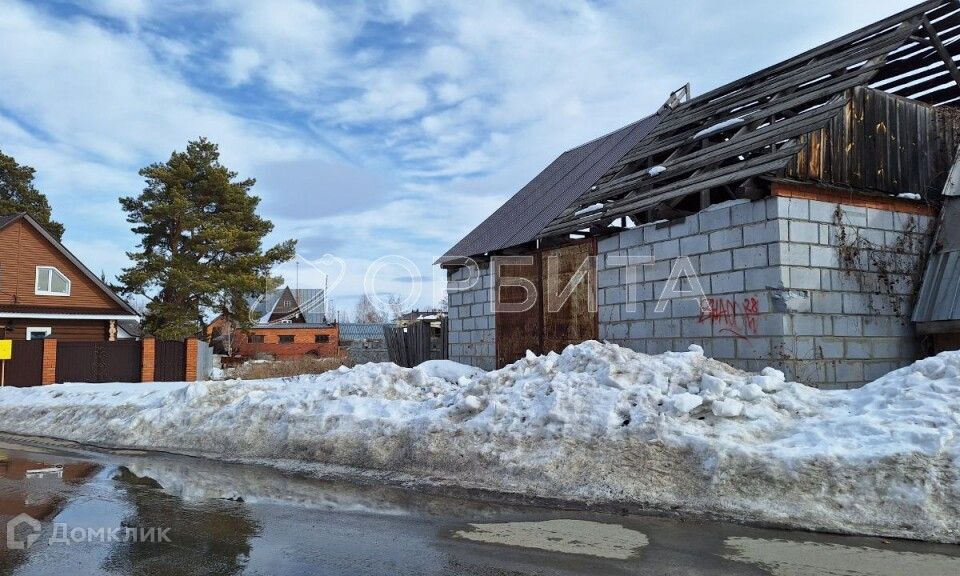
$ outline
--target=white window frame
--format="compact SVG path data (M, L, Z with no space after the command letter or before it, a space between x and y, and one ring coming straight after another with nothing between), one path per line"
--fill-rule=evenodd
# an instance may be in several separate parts
M72 283L69 278L54 266L37 266L35 276L35 294L41 296L55 296L66 297L70 296L71 292ZM38 288L41 271L47 272L51 274L54 272L62 276L66 283L66 292L58 292L46 290L41 290ZM48 287L52 285L52 277L51 281L47 283Z
M44 338L49 337L52 332L52 327L27 327L25 332L26 340L32 340L31 333L38 332L45 332Z

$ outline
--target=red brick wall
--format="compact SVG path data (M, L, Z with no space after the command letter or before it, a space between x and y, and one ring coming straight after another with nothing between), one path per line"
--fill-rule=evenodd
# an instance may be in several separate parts
M198 346L197 339L191 338L186 340L185 344L186 348L185 361L185 381L192 382L197 380Z
M141 382L153 382L155 377L155 338L142 338L142 347L141 378Z
M235 345L238 349L240 354L245 357L253 357L259 354L268 354L277 358L291 358L311 354L321 357L337 357L339 353L339 330L338 326L311 328L290 328L278 327L250 329L246 334L238 334ZM294 337L293 343L280 343L280 335L289 335ZM318 335L328 335L328 342L318 344L315 340ZM250 342L248 336L263 336L264 343Z
M57 347L57 339L43 339L43 346L42 385L48 385L56 383Z

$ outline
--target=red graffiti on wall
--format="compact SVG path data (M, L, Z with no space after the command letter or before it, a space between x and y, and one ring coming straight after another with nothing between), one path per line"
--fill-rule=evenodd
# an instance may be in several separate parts
M744 337L750 334L756 334L758 330L759 303L756 297L748 297L739 302L731 298L707 298L706 306L702 307L699 317L699 323L709 322L715 325L719 323L725 327L721 331L728 331L737 336Z

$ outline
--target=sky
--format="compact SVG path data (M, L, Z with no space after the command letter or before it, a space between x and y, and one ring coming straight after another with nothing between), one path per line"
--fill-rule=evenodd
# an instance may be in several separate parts
M66 224L65 245L98 274L118 275L137 244L117 198L139 194L145 184L137 171L204 135L220 145L221 162L244 177L256 177L261 214L276 224L266 243L298 239L298 260L278 270L289 283L309 287L329 286L333 305L346 312L372 279L378 294L399 293L410 306L430 306L439 298L444 274L431 263L565 150L651 114L677 88L690 81L694 96L912 5L900 0L661 1L629 0L466 1L388 0L354 4L303 0L160 1L128 0L26 2L0 0L0 150L37 169L36 186L50 198L55 218Z

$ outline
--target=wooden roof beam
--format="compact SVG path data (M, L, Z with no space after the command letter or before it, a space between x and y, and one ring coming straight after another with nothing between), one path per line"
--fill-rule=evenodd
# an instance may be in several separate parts
M943 44L937 32L925 14L921 20L921 24L931 43L949 71L951 76L958 86L960 86L960 69L958 69L952 55Z

